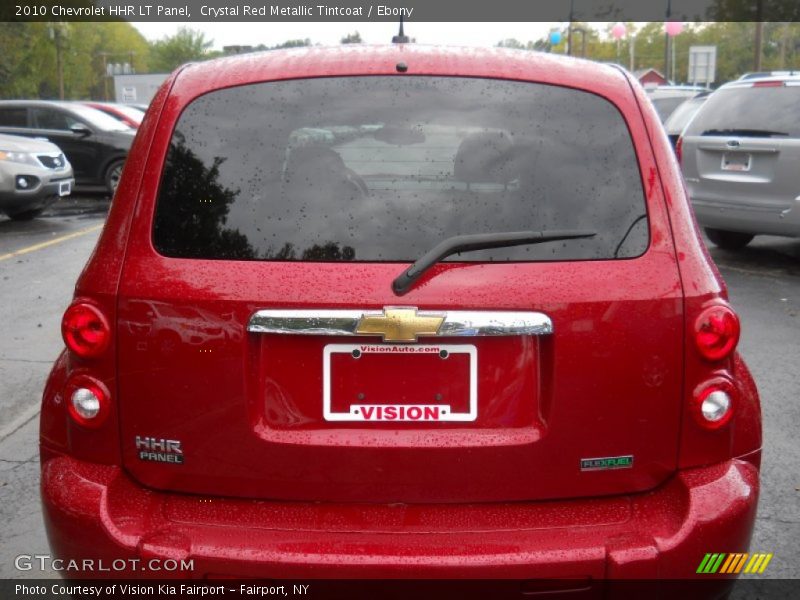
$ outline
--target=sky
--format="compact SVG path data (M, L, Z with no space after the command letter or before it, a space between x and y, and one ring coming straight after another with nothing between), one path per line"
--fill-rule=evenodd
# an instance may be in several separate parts
M213 40L212 50L220 50L227 45L259 45L273 46L288 40L309 38L313 43L326 45L339 44L341 37L358 30L363 41L369 44L388 43L397 32L398 24L390 22L251 22L239 23L205 22L175 23L133 22L134 26L150 41L172 35L182 26L201 31L208 40ZM433 44L479 46L495 46L499 41L509 38L515 38L522 42L533 41L547 36L551 28L563 28L567 23L519 23L440 23L406 22L405 34L422 44Z

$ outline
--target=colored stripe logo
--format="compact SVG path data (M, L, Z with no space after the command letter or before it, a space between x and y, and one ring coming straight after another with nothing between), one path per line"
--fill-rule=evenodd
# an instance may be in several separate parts
M698 567L696 573L701 574L738 574L743 573L762 574L773 557L773 553L756 553L752 554L744 553L733 553L729 554L721 553L707 553Z

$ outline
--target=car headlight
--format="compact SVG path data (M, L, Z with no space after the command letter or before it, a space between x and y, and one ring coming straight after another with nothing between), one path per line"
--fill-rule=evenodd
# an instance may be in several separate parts
M0 150L0 161L6 161L31 165L34 166L40 166L36 159L32 154L24 152L17 152Z

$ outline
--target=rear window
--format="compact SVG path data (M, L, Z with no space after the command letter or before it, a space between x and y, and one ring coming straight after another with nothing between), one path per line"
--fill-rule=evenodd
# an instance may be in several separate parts
M664 127L668 134L672 135L676 135L681 133L691 119L706 100L708 96L702 96L687 100L680 104L672 113L664 123Z
M27 108L0 108L0 125L14 127L28 127L27 118Z
M687 128L686 135L731 135L765 137L800 137L800 86L781 86L740 87L723 89L714 92Z
M446 238L463 234L575 229L595 231L595 237L508 248L463 252L448 259L464 261L509 261L610 259L642 255L648 244L646 209L638 164L628 129L618 110L608 101L590 93L541 84L469 78L382 76L295 80L254 84L212 92L191 102L178 120L165 163L154 220L154 245L162 255L186 258L292 261L413 261Z

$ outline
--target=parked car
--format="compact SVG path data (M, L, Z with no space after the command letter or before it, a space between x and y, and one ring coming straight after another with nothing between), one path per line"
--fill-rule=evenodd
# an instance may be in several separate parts
M722 248L735 249L744 247L758 234L800 237L800 153L800 76L740 80L727 84L715 91L689 124L680 142L683 172L696 216L711 241Z
M105 559L176 557L194 561L189 577L446 577L572 578L607 598L602 578L694 578L706 552L746 552L753 528L758 494L761 439L759 399L752 378L736 350L740 323L696 230L669 142L640 85L620 67L530 52L395 45L279 51L187 65L170 76L158 93L138 133L106 224L61 322L66 348L50 373L41 408L42 499L53 556ZM153 348L157 332L180 329L228 331Z
M149 105L148 104L140 103L126 103L123 105L137 109L144 113L146 113L148 109Z
M666 121L673 111L685 101L707 91L706 88L696 86L674 85L667 85L647 89L647 96L654 105L662 123Z
M782 71L773 71L751 72L742 74L739 78L739 80L761 79L767 77L800 76L800 71L792 70L784 70Z
M74 183L72 167L58 147L48 142L21 137L0 134L0 210L13 220L30 220L42 213L47 207L59 198L70 194Z
M133 129L137 129L141 123L145 111L139 109L128 105L123 104L100 102L84 102L83 104L100 111L112 117Z
M55 143L64 153L74 169L76 186L102 186L113 194L119 181L123 166L134 137L135 131L111 117L97 110L75 102L65 102L30 100L0 100L0 133L45 139Z
M709 97L710 92L705 92L683 101L670 115L664 122L664 128L673 147L675 147L680 136L686 126Z

